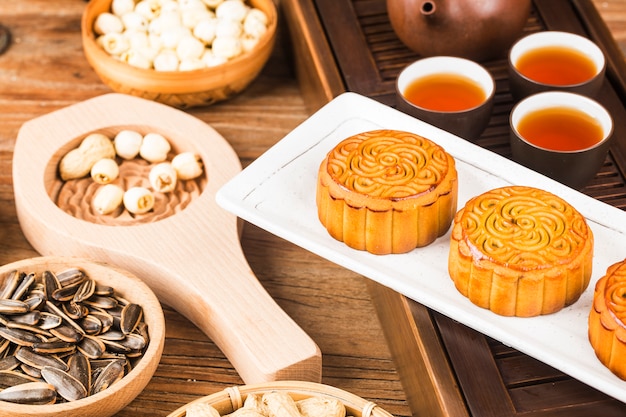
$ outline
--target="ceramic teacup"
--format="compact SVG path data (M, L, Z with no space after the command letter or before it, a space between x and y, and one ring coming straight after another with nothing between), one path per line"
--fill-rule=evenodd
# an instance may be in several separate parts
M580 94L556 91L533 94L519 102L513 109L510 116L510 142L513 159L522 164L575 189L583 188L596 174L605 161L613 133L613 120L609 112L596 101Z
M511 92L514 98L521 99L532 94L544 91L559 90L577 93L592 97L596 96L603 84L606 62L603 52L595 43L584 37L576 34L558 31L546 31L534 33L522 38L515 43L510 50L508 60L509 79Z
M421 59L412 63L402 70L396 81L397 108L402 111L426 122L469 140L477 139L488 124L491 117L495 87L494 79L485 68L477 63L464 58L444 56L436 56Z

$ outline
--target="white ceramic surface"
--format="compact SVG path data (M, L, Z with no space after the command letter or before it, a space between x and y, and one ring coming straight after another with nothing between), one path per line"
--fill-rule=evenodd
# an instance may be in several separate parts
M626 213L565 186L496 154L379 103L354 93L344 93L318 111L221 188L216 195L218 204L242 218L308 250L391 288L410 298L554 367L622 401L626 401L626 383L615 376L598 361L587 338L587 320L596 281L605 273L608 266L626 257ZM493 188L514 184L534 186L558 195L570 203L586 217L595 237L595 253L591 283L577 302L555 314L530 318L503 317L474 305L456 290L447 272L449 232L430 245L405 254L379 256L355 250L332 238L318 220L315 199L317 170L326 153L346 137L365 130L388 128L415 132L440 144L456 159L459 179L459 208L470 198Z

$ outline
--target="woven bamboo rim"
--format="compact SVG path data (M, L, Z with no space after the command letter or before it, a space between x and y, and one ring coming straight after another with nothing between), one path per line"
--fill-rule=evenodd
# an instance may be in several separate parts
M95 34L92 29L95 19L100 13L110 10L112 0L91 0L84 11L81 22L82 42L86 59L103 82L114 91L155 101L179 108L185 108L208 105L228 99L245 89L258 75L271 55L275 42L278 19L276 7L272 0L248 0L249 4L264 11L268 17L268 29L253 49L223 64L214 67L190 71L158 71L133 67L110 56L96 44Z
M247 396L251 394L260 394L272 391L286 392L296 401L315 396L320 396L338 400L343 403L349 416L360 417L394 417L389 413L381 408L377 404L338 388L323 384L304 381L277 381L272 382L229 387L219 392L195 400L183 406L171 413L167 417L185 417L187 408L195 403L207 403L213 406L222 415L228 414L242 407Z

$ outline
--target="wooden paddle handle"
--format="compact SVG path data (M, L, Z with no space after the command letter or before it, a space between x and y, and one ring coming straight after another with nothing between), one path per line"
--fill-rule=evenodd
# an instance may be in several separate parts
M223 254L218 257L231 265L207 268L201 258L191 259L189 263L165 270L163 259L157 264L140 262L136 259L130 259L130 264L125 266L143 278L162 301L186 317L212 339L230 361L247 384L279 380L305 380L315 382L321 382L321 352L315 343L280 307L262 286L249 267L242 253ZM225 251L235 251L232 245L225 245ZM124 261L116 256L117 265Z

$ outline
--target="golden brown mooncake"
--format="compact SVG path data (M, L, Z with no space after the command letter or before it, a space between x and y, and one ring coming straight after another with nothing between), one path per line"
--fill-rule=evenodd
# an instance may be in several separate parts
M404 253L431 243L449 229L456 210L458 182L454 159L437 144L416 134L395 130L373 130L354 135L344 140L331 150L321 164L318 173L316 200L319 219L331 236L352 248L378 254Z
M595 287L592 306L588 320L588 330L589 340L599 360L612 372L620 378L626 380L626 259L610 266L607 270L606 275L599 279Z
M553 313L576 301L589 284L592 268L593 246L593 235L583 216L564 200L548 192L531 187L509 186L492 190L473 198L456 214L452 230L448 265L449 273L457 289L475 304L504 316L527 317Z

